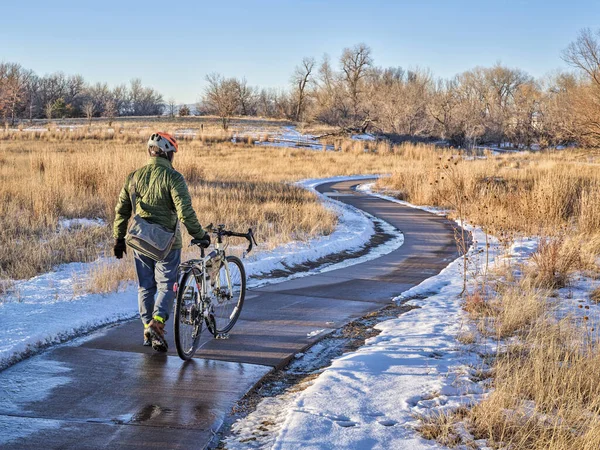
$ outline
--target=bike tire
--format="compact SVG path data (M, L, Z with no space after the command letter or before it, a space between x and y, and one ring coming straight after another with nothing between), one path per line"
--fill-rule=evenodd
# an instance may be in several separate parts
M203 319L202 314L202 304L200 300L201 288L198 284L197 279L199 276L197 269L192 268L184 274L178 287L175 306L174 317L174 336L175 344L179 357L183 360L188 360L193 357L198 347L202 326ZM186 292L189 287L195 287L197 294L195 301L196 307L201 309L192 321L193 325L188 324L190 313L190 305L187 304ZM194 327L197 327L195 339L193 336Z
M238 257L232 256L227 256L225 261L222 264L218 276L221 277L224 272L224 263L228 264L232 273L234 268L239 276L231 275L237 279L231 280L236 293L234 294L237 299L231 298L236 303L232 305L233 309L230 313L228 308L223 308L223 311L220 310L223 304L219 303L214 311L216 328L216 333L219 334L227 333L232 329L239 317L244 303L246 287L246 276L245 269L242 262Z

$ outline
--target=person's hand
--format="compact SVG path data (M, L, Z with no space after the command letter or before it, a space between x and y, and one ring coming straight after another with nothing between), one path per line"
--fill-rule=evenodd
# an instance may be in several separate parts
M207 243L205 245L203 242L202 246L206 248L207 248L210 246L211 240L210 234L207 232L205 232L204 236L200 239L205 242Z
M117 239L115 239L115 244L113 248L115 257L118 259L122 259L124 254L126 254L127 250L125 239L121 238Z

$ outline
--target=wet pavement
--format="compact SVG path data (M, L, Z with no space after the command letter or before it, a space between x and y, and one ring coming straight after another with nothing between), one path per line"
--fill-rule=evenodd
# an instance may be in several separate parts
M215 340L203 333L201 347L192 361L185 363L177 357L170 332L170 353L158 354L141 345L142 329L140 321L132 321L106 328L86 338L53 349L17 364L0 373L0 448L74 448L203 448L208 445L236 402L271 370L285 366L289 360L338 327L388 304L392 298L438 272L457 256L452 225L446 220L428 213L354 191L357 181L322 184L318 190L389 222L405 233L404 245L389 254L365 263L248 291L241 317L227 340Z

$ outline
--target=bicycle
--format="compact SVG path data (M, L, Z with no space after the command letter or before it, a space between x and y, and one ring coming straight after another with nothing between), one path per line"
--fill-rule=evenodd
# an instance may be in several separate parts
M257 245L251 227L246 234L226 230L223 224L215 230L211 223L207 228L207 232L216 235L215 249L205 256L205 250L208 246L208 241L193 239L190 245L200 246L201 258L187 261L180 264L179 269L174 316L174 337L178 355L184 360L192 358L198 347L203 322L214 337L218 339L225 339L239 317L244 302L246 286L246 275L242 261L236 256L226 254L227 244L222 249L223 237L245 237L249 243L243 257L252 251L253 245Z

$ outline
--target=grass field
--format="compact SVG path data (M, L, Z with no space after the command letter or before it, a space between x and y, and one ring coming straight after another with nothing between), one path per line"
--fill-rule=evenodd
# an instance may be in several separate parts
M555 315L556 290L570 283L578 273L597 277L600 243L600 155L595 151L582 150L475 157L424 145L392 146L383 142L361 142L332 138L336 152L253 146L254 136L231 143L232 132L224 133L209 121L160 121L161 126L170 132L193 127L195 134L183 135L174 165L187 179L201 223L224 223L233 228L254 227L263 249L332 232L336 224L336 217L323 207L314 195L291 184L305 178L374 173L392 175L378 180L377 187L409 202L448 208L451 216L477 224L509 246L518 235L542 236L542 244L525 267L510 267L487 278L486 284L465 294L465 309L484 337L494 336L500 341L511 339L511 345L492 359L493 394L477 407L434 419L423 428L428 436L447 443L453 426L466 420L472 434L498 448L508 445L530 449L600 448L599 357L595 332ZM0 276L3 280L28 278L68 261L89 261L110 252L113 208L126 175L146 161L145 141L154 122L117 121L110 130L103 122L71 129L48 125L49 131L0 131L0 219L1 233ZM115 290L120 281L133 278L131 261L127 260L97 267L92 274L89 289L100 292ZM60 228L62 218L100 218L105 226ZM259 121L246 126L261 135L287 124Z

